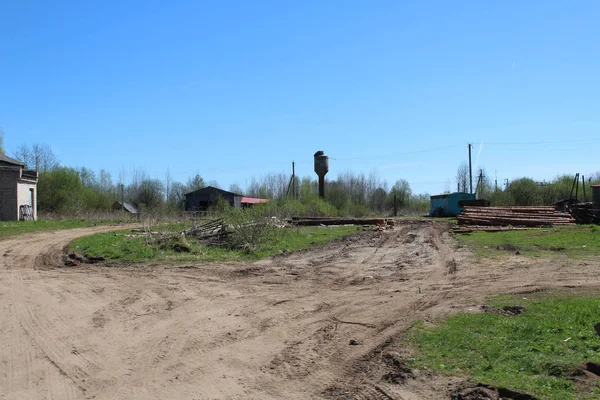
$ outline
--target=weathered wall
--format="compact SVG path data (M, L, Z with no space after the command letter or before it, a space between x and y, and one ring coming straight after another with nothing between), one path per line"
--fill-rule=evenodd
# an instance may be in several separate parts
M31 205L33 208L33 212L34 220L37 220L37 195L36 184L22 181L17 183L17 211L21 205ZM33 189L33 204L31 201L31 189Z
M21 173L18 168L0 168L0 220L6 221L11 220L18 220L17 192L17 182Z

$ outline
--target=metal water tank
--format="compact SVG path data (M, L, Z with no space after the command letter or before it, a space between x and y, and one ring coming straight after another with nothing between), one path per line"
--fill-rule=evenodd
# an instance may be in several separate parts
M322 176L326 175L329 170L329 163L328 156L325 155L323 151L317 151L314 155L314 171L318 174L316 175Z
M329 165L328 156L325 155L323 151L317 151L314 155L314 170L317 174L319 178L319 195L323 200L325 197L325 176L329 170Z

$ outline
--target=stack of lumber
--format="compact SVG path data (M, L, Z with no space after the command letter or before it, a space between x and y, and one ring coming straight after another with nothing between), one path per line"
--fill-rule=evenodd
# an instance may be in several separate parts
M459 226L457 231L462 232L480 230L488 231L493 230L504 230L554 226L571 225L576 223L570 214L558 211L552 206L518 207L474 207L466 206L461 214L457 217Z
M290 223L300 226L308 226L331 225L380 225L393 224L393 220L388 220L384 218L344 218L322 217L293 217Z

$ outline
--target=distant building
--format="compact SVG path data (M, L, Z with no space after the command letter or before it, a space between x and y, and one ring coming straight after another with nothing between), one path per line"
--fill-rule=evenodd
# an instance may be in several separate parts
M466 201L475 201L475 194L459 192L430 196L430 216L439 217L453 217L459 215L463 210L462 204Z
M242 197L241 202L242 207L250 207L256 204L264 204L269 202L269 200L267 199L256 198L246 197Z
M22 162L0 154L0 220L6 221L13 220L37 220L37 190L38 172L34 170L27 170Z
M220 189L210 186L185 194L185 211L204 211L213 206L215 206L220 199L227 201L232 207L240 208L241 206L242 195Z
M115 201L112 206L113 210L118 211L118 210L122 210L131 214L139 214L139 210L137 206L133 203L127 202L122 203L118 201Z
M185 211L206 211L211 207L215 206L220 199L227 201L233 207L239 208L242 207L250 207L256 204L263 204L268 202L269 200L265 199L246 197L242 195L220 189L210 186L185 194Z

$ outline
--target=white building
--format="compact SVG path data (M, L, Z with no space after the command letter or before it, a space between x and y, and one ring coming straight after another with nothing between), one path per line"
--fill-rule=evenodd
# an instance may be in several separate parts
M25 165L18 161L4 155L0 155L0 220L4 221L15 220L37 220L37 185L38 175L37 171L24 169Z

